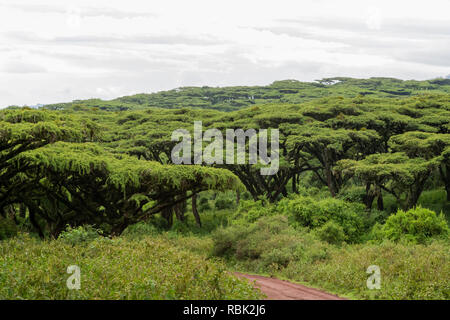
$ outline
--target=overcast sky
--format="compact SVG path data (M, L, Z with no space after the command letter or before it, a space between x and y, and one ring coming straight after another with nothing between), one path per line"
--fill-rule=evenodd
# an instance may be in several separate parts
M429 79L450 74L450 0L406 1L360 1L313 0L309 1L221 0L140 1L82 0L73 1L57 0L0 0L0 106L62 102L95 97L109 99L134 93L151 92L185 86L267 85L276 80L293 79L310 81L330 76L347 76L365 78L375 76L386 76L404 79Z

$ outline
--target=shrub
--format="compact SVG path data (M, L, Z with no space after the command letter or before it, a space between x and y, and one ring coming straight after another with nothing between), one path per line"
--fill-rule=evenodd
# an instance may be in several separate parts
M346 236L342 227L334 221L330 220L320 227L316 231L319 238L323 241L325 241L331 244L339 244L346 240Z
M233 208L235 204L235 200L229 198L223 197L225 196L219 196L215 201L215 208L219 210Z
M236 225L226 228L221 228L215 231L212 236L214 242L213 251L213 255L218 256L230 257L236 253L237 244L239 240L245 238L248 232L244 226L240 225Z
M198 205L199 203L198 208L201 211L206 211L211 209L211 207L209 203L209 199L203 196L199 198Z
M127 227L122 234L125 237L132 239L138 239L142 238L146 236L158 234L159 230L153 225L149 223L145 222L141 222L134 224Z
M449 229L446 221L442 213L438 215L434 212L428 209L420 207L417 207L406 211L399 210L396 214L389 217L382 228L383 236L388 239L396 241L402 238L415 242L424 243L429 238L448 234Z
M251 194L249 193L251 192L246 191L241 194L241 199L244 200L251 200L252 198Z
M269 216L273 214L273 207L264 200L252 201L254 200L241 200L239 204L238 208L232 218L232 223L237 224L241 223L246 224L254 222L262 217Z
M278 212L284 213L290 218L292 225L306 227L313 229L320 227L330 220L341 226L349 242L356 242L360 241L365 229L363 216L365 212L364 206L356 203L351 203L338 199L331 198L319 199L308 197L299 196L292 199L284 199L280 201L277 207Z
M67 226L66 230L59 235L58 239L66 243L73 245L73 246L84 243L89 242L101 236L102 232L101 230L93 228L92 226L87 225L85 226L81 226L74 228Z
M289 226L286 216L275 215L273 216L263 217L253 223L245 225L239 224L217 230L212 236L213 242L213 255L227 258L231 261L245 264L247 268L255 272L265 272L286 267L290 263L294 261L314 261L318 259L326 258L327 253L322 244L311 234L307 233L306 229L295 229Z
M267 252L263 252L261 255L261 259L264 265L267 266L278 269L281 267L286 267L291 261L293 257L292 254L292 250L289 249L291 248L285 247L277 247Z

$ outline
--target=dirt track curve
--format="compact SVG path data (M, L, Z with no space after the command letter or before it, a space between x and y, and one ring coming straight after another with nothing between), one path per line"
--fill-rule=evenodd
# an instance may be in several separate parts
M287 281L255 275L251 275L235 272L234 274L239 277L248 279L252 282L255 281L255 286L261 290L267 297L266 300L347 300L344 298L338 297L338 296L321 291L317 289L307 287L299 284L291 283Z

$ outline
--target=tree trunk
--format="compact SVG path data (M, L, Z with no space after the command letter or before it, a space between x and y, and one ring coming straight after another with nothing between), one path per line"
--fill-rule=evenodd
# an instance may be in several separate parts
M422 191L420 187L414 186L413 186L407 196L405 205L405 209L410 209L416 206L418 200L420 196Z
M371 189L371 184L369 183L366 184L366 189L364 201L366 208L366 209L371 210L373 202L373 201L375 198L375 197L372 190Z
M441 177L444 183L446 191L447 199L447 201L450 201L450 165L443 165L438 169L440 169ZM444 168L445 166L445 170L444 172Z
M323 154L323 158L324 168L323 168L325 175L327 185L332 196L332 197L336 197L337 193L339 192L337 184L334 176L333 175L332 168L331 155L329 154L329 150L324 149Z
M380 192L377 199L377 208L378 210L383 211L384 209L384 205L382 193Z
M175 212L175 214L178 220L184 222L185 220L185 212L187 207L187 203L186 199L175 204L173 208ZM177 198L175 199L179 199L181 198ZM181 197L185 196L183 195L184 196L179 196Z
M297 194L298 194L297 185L297 179L295 173L292 178L292 191Z
M42 239L44 238L44 234L40 226L36 220L34 211L30 210L30 221L33 226L38 232L40 238Z
M336 190L332 180L332 175L331 170L327 169L325 169L326 179L328 188L333 198L334 197L336 196Z
M197 194L193 194L192 199L192 211L196 222L199 227L202 227L201 221L197 208Z
M173 224L173 211L172 207L168 207L164 209L161 212L162 217L167 221L168 228L171 228Z

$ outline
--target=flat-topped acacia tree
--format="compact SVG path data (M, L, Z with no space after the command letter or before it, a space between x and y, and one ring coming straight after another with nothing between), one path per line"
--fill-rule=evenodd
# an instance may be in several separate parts
M292 129L291 134L288 138L288 144L290 151L290 157L300 162L301 160L310 169L323 184L327 186L332 196L336 196L345 182L345 176L341 176L334 169L338 161L344 159L356 159L366 153L376 149L380 139L377 133L372 130L363 130L333 129L314 124L310 125L299 126L295 129Z
M365 203L368 209L370 209L375 198L378 198L378 210L384 210L381 189L393 195L394 195L398 202L403 204L406 209L414 207L424 189L425 184L433 171L439 166L441 157L438 157L428 160L421 158L410 158L403 152L395 153L373 154L368 156L362 160L357 160L345 159L338 162L336 168L343 176L347 176L348 178L355 177L364 183L366 187Z
M0 114L0 213L5 217L7 207L10 212L15 210L14 204L21 203L24 193L34 190L39 177L30 178L22 174L27 167L17 167L17 158L24 152L37 149L60 140L79 142L90 141L95 140L98 132L97 127L93 122L88 119L82 119L76 116L68 117L50 112L41 110L29 110L25 108L17 110L3 110ZM36 223L31 215L31 223ZM22 214L25 210L21 210Z
M16 160L17 168L26 168L22 173L30 179L40 177L33 190L23 196L22 200L32 213L45 220L46 226L51 234L56 235L67 225L79 225L88 224L100 227L113 234L119 234L129 225L143 220L151 215L162 212L187 199L198 192L211 189L222 191L229 190L242 190L243 187L237 177L227 170L199 166L165 165L151 161L141 160L125 155L114 155L107 152L103 148L91 143L76 143L58 142L40 149L21 153Z
M390 140L390 145L393 151L399 151L404 152L411 158L422 158L428 161L433 161L436 165L439 171L439 175L445 187L447 194L447 200L450 200L450 135L442 133L433 133L427 132L411 131L397 136L393 136ZM418 186L423 190L424 186Z

